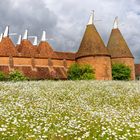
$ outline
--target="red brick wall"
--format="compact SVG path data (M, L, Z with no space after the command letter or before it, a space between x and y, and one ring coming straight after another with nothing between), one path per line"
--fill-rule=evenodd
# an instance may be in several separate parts
M0 63L1 67L3 65L9 65L9 57L0 57Z
M10 73L9 72L9 66L0 66L0 71L2 71L6 74Z
M42 66L48 66L48 59L38 59L40 58L37 59L36 57L35 62L35 66L39 66L37 67Z
M76 62L77 61L70 60L66 60L67 68L71 67L70 66Z
M78 63L81 64L90 64L95 70L95 76L97 80L112 80L111 64L111 62L110 57L104 56L93 56L89 57L84 57L77 60Z
M64 66L63 60L52 60L53 66Z
M31 77L36 77L40 78L42 77L45 70L48 65L48 59L35 58L33 62L33 58L26 58L12 57L14 68L17 68L22 71L28 76L31 74L30 78ZM92 57L84 57L77 60L78 63L81 64L90 64L95 70L95 75L97 80L111 80L112 78L111 66L111 62L110 57L104 56L94 56L96 57L90 56ZM116 59L112 59L112 64L115 63L123 63L129 66L131 66L130 67L132 71L131 75L131 79L134 80L135 78L135 74L134 59L130 58L114 58ZM53 67L64 67L68 68L76 61L72 60L57 60L51 59L51 61L53 65ZM10 67L10 61L9 57L0 57L0 62L1 70L7 73L10 70L8 70ZM44 68L40 74L33 69L34 68L36 69L36 67L44 67ZM49 75L48 72L45 74L45 78ZM3 66L7 66L6 68ZM39 70L38 68L37 71ZM28 65L28 69L27 67ZM34 66L33 65L34 63ZM19 67L16 67L17 66Z
M49 66L49 59L45 58L44 59L42 58L31 58L25 57L27 58L19 57L12 57L14 67L15 66L26 66L41 67L45 67ZM74 63L76 62L73 60L62 60L54 59L50 59L50 60L52 64L52 66L57 66L55 67L61 66L61 67L63 66L68 68L69 67ZM10 57L0 57L0 65L3 65L1 66L5 65L9 66L10 59L8 58Z
M74 63L76 62L72 60L52 60L53 64L53 66L66 66L68 68Z
M32 62L32 59L30 58L25 58L13 57L13 61L14 65L19 66L31 66Z
M71 65L73 61L68 60L68 64L67 64L67 60L62 60L42 58L31 58L25 57L27 58L19 57L13 57L11 58L7 57L3 57L1 62L4 62L0 65L2 65L1 70L7 73L8 70L10 70L9 71L13 70L17 70L21 71L24 75L32 79L50 79L51 77L51 69L57 73L58 77L60 77L62 79L66 79L67 76L66 71L67 65L70 66L70 63ZM10 68L11 62L10 60L12 60L13 64L13 68ZM6 70L3 66L5 64L7 65ZM50 61L52 65L49 66L49 61ZM8 69L7 71L7 67Z

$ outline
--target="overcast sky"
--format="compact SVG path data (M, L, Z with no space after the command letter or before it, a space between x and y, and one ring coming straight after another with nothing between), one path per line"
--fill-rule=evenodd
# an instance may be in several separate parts
M88 0L84 1L80 0L0 0L0 32L3 32L6 25L10 25L10 32L17 32L18 34L22 34L26 28L29 30L29 35L36 35L40 38L43 30L47 30L47 36L48 40L53 46L54 50L65 51L77 51L88 21L91 10L95 10L95 20L102 20L100 21L96 21L95 24L98 31L104 40L105 44L107 44L112 28L113 22L115 17L118 16L119 18L119 27L131 50L136 59L136 62L140 61L140 0ZM11 37L16 41L17 37Z

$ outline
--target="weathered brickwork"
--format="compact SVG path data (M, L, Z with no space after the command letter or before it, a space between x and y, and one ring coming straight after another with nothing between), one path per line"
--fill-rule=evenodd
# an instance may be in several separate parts
M78 59L77 58L77 63L82 64L90 64L93 68L95 71L95 78L98 80L111 80L112 78L111 66L111 62L110 57L100 56L92 56L90 57L86 57Z

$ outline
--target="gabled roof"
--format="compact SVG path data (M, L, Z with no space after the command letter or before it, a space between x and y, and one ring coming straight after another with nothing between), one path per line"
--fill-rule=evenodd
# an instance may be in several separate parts
M37 48L34 46L32 44L29 40L22 40L20 45L18 45L17 50L18 48L18 52L22 55L20 56L31 57L35 57L37 54Z
M104 44L104 43L96 29L94 25L95 24L90 24L92 25L87 25L87 27L84 35L79 49L77 53L76 58L87 56L91 56L102 55L110 56L107 49Z
M8 37L3 37L1 42L0 43L0 56L17 56L18 54L14 44L13 44L12 40Z
M112 58L134 58L128 46L121 33L119 29L117 27L116 29L112 29L112 30L109 41L107 46L109 51L109 54L110 52Z
M37 47L38 54L39 52L39 57L44 57L51 58L56 57L56 55L53 50L49 43L46 41L41 41L39 44L38 49Z

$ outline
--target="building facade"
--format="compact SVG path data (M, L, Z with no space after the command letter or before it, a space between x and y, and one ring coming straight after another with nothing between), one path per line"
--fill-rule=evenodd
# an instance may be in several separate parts
M131 52L118 27L118 20L116 17L109 41L107 47L105 45L94 24L94 14L91 14L89 22L87 25L85 32L78 51L74 53L70 52L60 52L54 51L50 44L46 40L46 32L44 31L39 45L38 46L36 37L33 45L28 39L28 31L26 30L23 37L19 36L19 38L16 47L9 36L9 27L7 26L5 30L4 34L1 35L0 42L0 70L7 74L8 73L13 70L19 70L25 75L32 79L50 79L56 77L60 79L67 79L67 71L70 66L74 63L83 64L90 64L94 68L95 72L95 76L97 80L112 80L112 64L117 63L122 63L128 65L131 69L131 79L133 80L135 79L135 75L134 58Z

